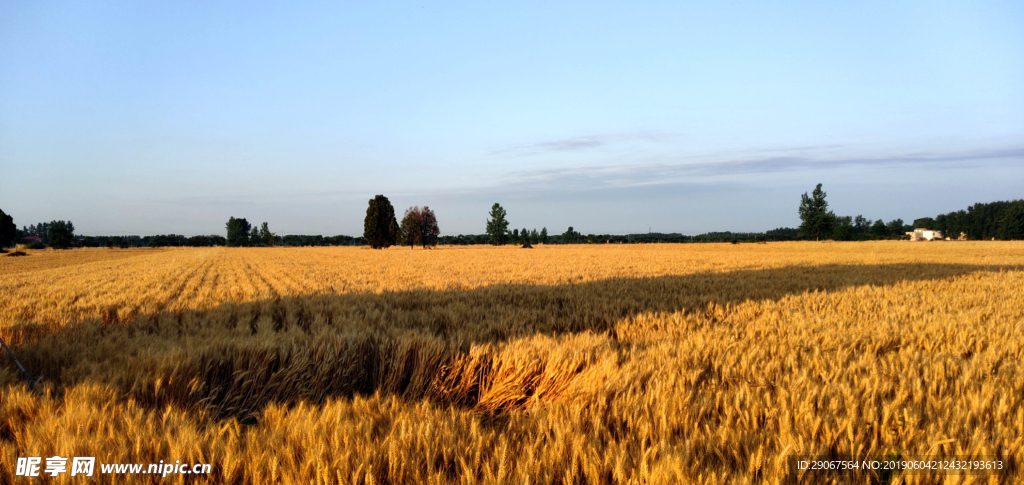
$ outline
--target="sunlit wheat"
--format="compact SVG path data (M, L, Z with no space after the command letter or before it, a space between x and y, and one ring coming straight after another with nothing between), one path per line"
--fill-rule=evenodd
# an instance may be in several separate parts
M302 248L30 251L29 257L0 258L0 334L40 382L43 394L30 393L9 358L0 355L0 483L14 482L13 462L17 456L96 456L99 462L147 463L165 460L214 464L210 483L817 483L790 470L786 457L796 455L875 457L891 454L976 457L1000 456L1012 466L1004 477L921 475L899 477L906 483L1012 483L1024 480L1024 249L1013 242L868 242L747 245L611 245L416 249ZM103 476L98 481L184 483L185 477Z

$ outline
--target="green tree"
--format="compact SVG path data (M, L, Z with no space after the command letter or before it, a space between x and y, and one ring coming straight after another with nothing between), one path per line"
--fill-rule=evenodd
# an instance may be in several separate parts
M490 217L487 222L486 228L486 232L490 237L492 245L502 245L507 243L508 237L508 227L509 223L506 218L506 210L496 202L489 213Z
M275 239L276 235L269 231L269 226L267 222L263 222L259 230L258 235L258 240L260 245L268 247L273 246Z
M1024 204L1017 203L1010 206L1005 212L998 231L998 238L1002 240L1020 240L1024 239Z
M570 244L579 242L582 236L579 232L575 231L573 227L569 226L567 230L561 237L563 244Z
M13 221L13 217L0 210L0 253L7 247L11 245L17 236L17 227Z
M854 240L856 233L856 229L853 223L853 218L849 216L836 217L835 227L832 238L838 241L849 241Z
M542 244L546 244L548 242L548 238L549 236L546 227L543 227L539 235L539 240Z
M872 225L871 230L871 235L876 238L887 238L890 234L889 230L885 223L880 219Z
M369 200L368 207L364 221L364 237L369 245L375 249L383 249L395 244L400 234L400 228L395 215L394 208L388 199L382 195L378 195Z
M250 236L251 224L244 218L240 218L230 217L226 225L227 233L227 245L236 247L241 246L249 246L251 243Z
M894 237L899 238L904 236L904 221L901 219L894 219L887 224L887 229L889 237Z
M858 238L862 239L866 237L870 232L871 221L863 216L862 215L858 215L853 219L854 231Z
M914 220L913 227L915 229L921 228L924 229L934 229L936 226L936 220L930 217L926 217L924 218L919 218Z
M826 200L826 193L822 190L822 184L818 183L810 198L806 192L801 196L801 201L798 212L801 220L800 231L801 237L811 239L819 240L832 235L835 218L834 214L828 210L828 204Z
M62 221L53 221L49 223L48 232L48 238L51 247L57 249L67 249L75 245L74 227L71 221Z

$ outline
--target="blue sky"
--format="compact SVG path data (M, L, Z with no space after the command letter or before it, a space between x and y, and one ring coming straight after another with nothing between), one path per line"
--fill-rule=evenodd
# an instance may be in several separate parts
M229 215L269 224L276 233L360 234L367 200L383 192L400 212L412 204L434 207L443 233L482 233L491 203L503 203L513 226L564 231L570 224L583 233L754 231L797 225L798 196L822 182L836 214L907 220L964 208L971 203L1024 197L1024 2L741 2L545 2L469 3L309 2L0 2L0 205L19 225L69 218L81 234L223 233Z

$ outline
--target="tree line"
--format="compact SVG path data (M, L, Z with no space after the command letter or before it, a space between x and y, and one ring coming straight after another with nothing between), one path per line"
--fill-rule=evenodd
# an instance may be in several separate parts
M135 235L109 236L83 236L74 234L74 224L70 221L54 221L29 225L19 229L14 225L12 217L0 210L0 251L16 243L23 243L27 249L42 249L48 247L59 249L79 247L97 248L184 247L243 246L360 246L366 244L364 238L341 235L334 236L312 235L278 235L270 232L268 224L264 222L260 228L254 228L244 219L231 218L228 223L231 240L222 235L204 235L190 236L171 234L145 236ZM246 233L247 237L242 237L241 228Z
M65 249L78 246L78 241L74 234L74 226L71 221L57 220L24 226L19 231L13 221L13 217L0 210L0 249L8 246L15 241L27 240L27 248L32 249L40 249L47 246L59 249Z
M561 244L623 244L678 243L745 243L791 241L798 240L798 228L780 228L762 232L711 232L694 235L655 232L622 234L582 234L575 230L561 234L547 235L545 229L527 231L528 237L522 237L523 230L518 231L520 235L517 239L514 231L508 234L504 244L521 245L528 241L531 245L538 244L556 245ZM445 235L438 238L439 245L483 245L492 244L492 234L475 234Z
M805 192L802 196L798 212L802 222L799 229L799 238L816 240L829 239L844 241L872 239L906 239L906 233L916 229L927 229L941 231L944 236L953 239L963 237L970 240L1024 240L1024 200L991 202L974 204L968 209L936 216L916 219L912 225L905 224L901 218L886 223L879 219L873 223L862 216L850 217L837 216L829 211L825 193L820 182L810 196Z
M259 228L254 227L244 218L230 217L226 225L227 238L222 238L224 245L236 247L303 246L358 246L365 245L366 241L362 238L343 235L330 236L316 235L279 235L270 231L268 222L263 222Z
M826 194L819 183L811 194L804 193L801 197L798 213L802 222L798 230L798 238L806 240L828 240L847 241L889 239L903 239L913 228L901 219L894 219L887 223L880 219L873 222L861 215L853 216L837 216L828 209Z
M528 228L508 230L510 224L507 219L507 212L499 203L495 203L492 207L486 222L486 233L481 235L459 236L444 236L441 240L448 244L488 244L496 245L513 244L528 247L534 244L621 244L648 243L749 242L784 241L797 239L798 229L788 228L780 228L760 233L711 232L693 236L684 235L679 233L642 233L621 235L603 234L582 234L570 225L564 233L549 235L547 227L543 227L540 231Z
M931 229L941 231L946 236L956 240L962 233L968 240L1024 240L1024 200L1014 200L974 204L966 209L930 217L921 218L914 220L914 227Z
M141 236L136 235L122 236L91 236L79 237L80 247L100 247L123 248L150 247L203 247L228 246L226 236L216 235L207 235L189 236L169 234L165 235ZM275 235L273 246L355 246L366 245L362 237L354 237L342 235L334 236L312 235ZM246 247L261 246L266 246L258 241L256 244L249 243Z
M408 207L399 223L394 208L386 196L378 195L368 202L363 236L281 235L271 232L267 221L256 227L243 218L230 217L226 224L226 236L214 235L185 236L172 234L148 236L77 236L72 221L57 220L29 225L18 229L11 216L0 210L0 251L19 241L30 249L86 247L195 247L218 246L252 247L267 246L369 246L373 248L384 248L398 244L427 248L439 245L511 244L527 247L537 244L595 244L756 242L806 240L826 240L849 241L905 238L906 233L916 228L937 230L954 240L962 236L972 240L1024 240L1024 200L1002 201L975 204L964 210L916 219L911 226L899 218L886 222L880 219L873 221L862 216L837 216L830 210L821 183L812 192L802 194L798 211L801 223L798 228L780 228L764 232L712 232L691 236L678 233L582 234L571 226L562 234L549 234L548 229L510 228L507 211L498 203L493 204L487 218L483 234L441 236L435 212L426 206Z

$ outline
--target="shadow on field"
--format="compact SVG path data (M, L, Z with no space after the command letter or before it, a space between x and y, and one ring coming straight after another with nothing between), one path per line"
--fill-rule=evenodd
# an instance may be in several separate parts
M251 423L269 403L320 402L330 397L379 392L490 411L501 411L545 399L555 399L594 361L597 350L583 346L558 353L552 344L515 347L503 353L503 344L537 335L605 334L605 346L630 345L617 340L616 323L644 313L679 312L706 314L708 325L714 325L714 313L746 300L771 301L810 291L835 291L862 285L885 286L908 282L945 279L982 271L1019 270L1023 267L938 264L806 266L642 278L618 278L582 283L555 285L504 284L467 290L419 290L373 294L321 294L242 303L230 303L208 310L139 315L128 321L84 321L42 336L30 325L5 330L3 335L30 372L59 392L66 386L88 381L110 384L141 404L160 408L168 404L209 411L216 418L235 417ZM5 355L0 366L12 376L18 371Z

